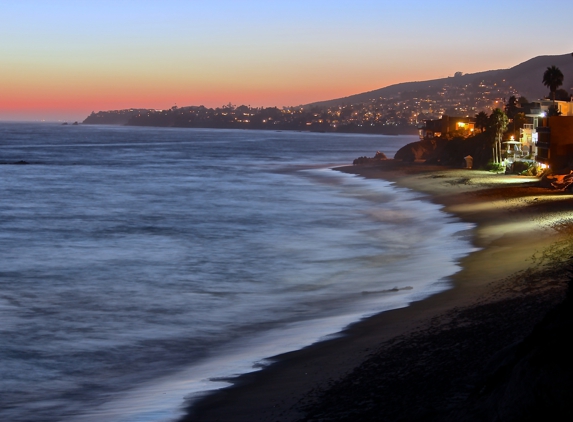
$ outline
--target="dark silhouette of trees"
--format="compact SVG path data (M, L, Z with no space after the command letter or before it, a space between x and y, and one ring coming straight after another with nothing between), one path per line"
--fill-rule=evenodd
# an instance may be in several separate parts
M555 100L558 101L570 101L571 99L571 95L564 89L557 89L555 93Z
M522 107L527 104L529 103L529 101L526 97L522 96L521 96L518 101L518 102L520 105Z
M512 96L510 96L506 105L505 106L505 112L507 115L509 119L513 119L515 116L520 110L520 104L517 99L513 94Z
M555 93L558 88L562 86L564 77L560 69L553 65L553 66L547 68L543 75L543 79L542 81L544 85L550 89L551 96L553 101L555 102Z
M508 133L518 139L520 134L520 129L524 127L524 126L528 121L528 120L523 112L518 112L511 120L511 122L508 126ZM507 133L506 136L507 138Z
M559 108L555 103L548 108L547 116L550 117L555 116L559 116L562 114L560 110L559 112Z
M475 120L475 126L481 131L479 132L483 132L488 128L489 122L489 118L487 114L483 111L482 111L475 115L476 122Z
M505 112L498 108L495 108L489 118L489 127L494 135L493 148L492 146L493 158L493 162L497 164L501 162L501 147L502 135L507 129L508 124L509 120Z

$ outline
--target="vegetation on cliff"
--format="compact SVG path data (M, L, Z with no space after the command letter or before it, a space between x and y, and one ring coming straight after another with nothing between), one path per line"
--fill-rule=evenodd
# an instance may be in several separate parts
M466 167L465 157L472 156L474 168L486 168L492 165L500 166L504 158L503 144L502 140L518 136L520 127L525 123L523 114L518 106L519 101L512 95L503 110L496 107L489 116L484 111L475 115L475 129L470 136L465 136L461 133L451 132L446 135L422 140L408 144L397 151L394 158L405 162L424 161L429 164L436 164L454 167ZM510 116L512 116L510 125Z

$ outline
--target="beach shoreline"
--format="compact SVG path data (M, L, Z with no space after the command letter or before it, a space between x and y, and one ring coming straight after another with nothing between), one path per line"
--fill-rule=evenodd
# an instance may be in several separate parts
M353 402L364 400L359 390L349 393L339 392L352 390L345 383L376 358L389 357L399 344L418 344L414 340L425 336L432 349L436 344L436 333L451 332L451 324L467 313L478 315L464 320L465 325L479 324L494 306L502 307L492 317L490 332L499 326L505 334L483 345L479 355L465 358L474 372L487 363L499 348L507 347L527 334L549 309L562 299L566 282L560 275L573 251L573 225L565 214L573 205L569 195L539 187L536 179L517 176L496 175L485 171L451 169L390 161L373 166L349 166L336 169L367 178L386 180L419 193L432 202L442 205L445 211L475 225L473 241L478 250L460 260L462 270L451 277L453 288L403 308L385 312L352 324L340 336L270 359L274 363L261 371L243 375L232 381L234 385L209 395L195 403L182 421L294 421L304 419L307 414L322 415L330 409L337 414L352 413ZM468 343L477 343L471 331L466 330L459 342L461 352ZM380 385L379 375L371 371L359 379L366 385L370 378ZM428 367L449 365L435 355L427 361ZM400 406L388 410L389 414L400 417ZM395 378L408 379L402 367L402 376L388 374L387 379ZM373 413L378 405L371 404L360 406ZM525 302L531 312L521 315ZM508 316L501 312L514 306ZM393 361L395 369L401 362ZM439 394L448 395L447 388ZM419 358L412 351L414 360Z

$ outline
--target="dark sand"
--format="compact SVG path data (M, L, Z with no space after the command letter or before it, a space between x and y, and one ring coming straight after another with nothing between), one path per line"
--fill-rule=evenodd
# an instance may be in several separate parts
M346 167L339 170L372 178L382 178L419 192L461 219L476 224L474 243L480 250L461 260L462 270L452 277L454 288L405 308L386 312L353 324L340 337L315 344L304 349L275 357L273 364L264 370L239 377L233 386L206 397L194 405L183 421L253 421L342 420L446 420L445 415L463 407L466 400L483 380L483 375L503 357L503 351L528 335L549 310L563 300L567 279L568 260L573 254L573 195L538 187L538 179L515 176L497 175L482 171L447 169L414 164L407 165L389 160L381 165L369 167Z

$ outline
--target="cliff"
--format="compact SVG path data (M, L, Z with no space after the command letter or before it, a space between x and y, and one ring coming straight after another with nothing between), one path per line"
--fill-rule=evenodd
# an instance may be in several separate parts
M434 139L417 141L406 145L397 151L394 158L406 162L410 162L426 160L439 154L444 148L447 141L439 138Z
M485 167L491 157L491 141L487 134L479 134L469 138L456 138L449 140L438 138L414 142L406 145L397 151L394 158L405 162L424 161L429 164L436 164L454 167L461 167L465 166L465 162L464 157L469 156L473 157L474 168Z

